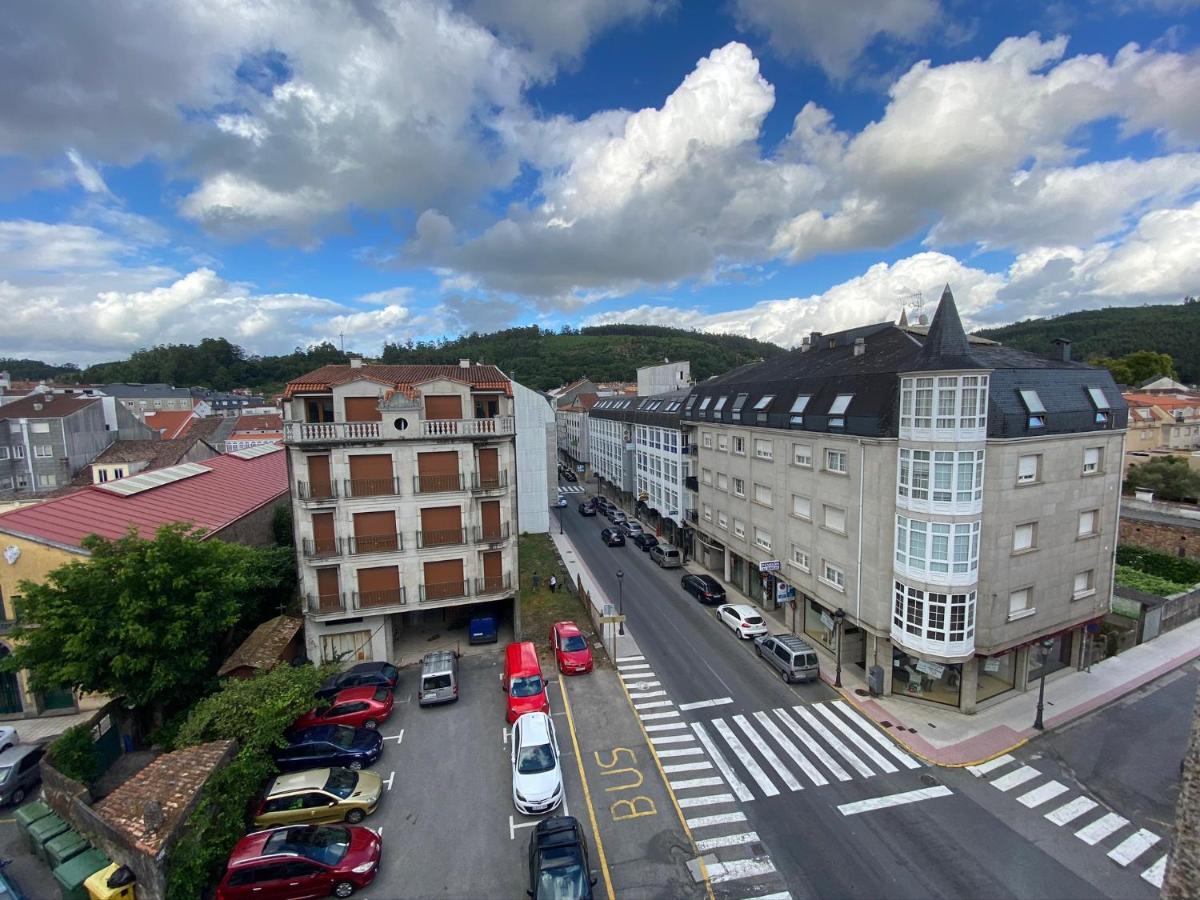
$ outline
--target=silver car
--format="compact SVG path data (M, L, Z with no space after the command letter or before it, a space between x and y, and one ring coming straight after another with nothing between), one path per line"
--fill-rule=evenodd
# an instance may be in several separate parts
M421 676L418 701L420 706L424 706L448 702L457 701L459 695L458 682L458 670L459 664L457 652L448 650L440 650L427 653L421 660Z
M682 554L678 549L668 544L659 544L651 548L649 553L651 560L658 564L661 568L667 568L682 567Z
M755 645L758 656L777 669L785 683L813 681L819 679L819 667L816 652L807 642L791 634L761 636L755 639Z
M37 744L20 744L9 748L0 753L0 804L8 804L19 805L35 790L41 779L39 763L45 751L45 745Z

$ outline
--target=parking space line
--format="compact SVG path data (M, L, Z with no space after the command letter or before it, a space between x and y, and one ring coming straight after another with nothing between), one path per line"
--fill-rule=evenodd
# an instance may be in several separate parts
M397 735L387 736L382 738L382 740L395 740L398 745L402 742L405 730L401 729Z
M392 789L393 782L395 774L394 770L389 773L389 775L385 782L386 786L389 791Z
M694 818L687 820L687 825L691 828L696 828L727 824L746 821L745 813L739 812L728 813Z

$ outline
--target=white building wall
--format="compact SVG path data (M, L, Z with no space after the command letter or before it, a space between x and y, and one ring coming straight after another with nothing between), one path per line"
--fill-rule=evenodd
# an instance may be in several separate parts
M647 425L636 425L635 430L636 492L639 498L643 492L647 495L645 502L665 517L673 520L678 525L684 525L683 513L689 502L684 489L684 479L686 472L686 457L683 452L684 438L680 430Z
M513 381L512 385L516 423L516 477L519 532L544 533L549 531L551 498L556 497L557 471L555 449L557 444L555 410L551 403L540 394Z
M660 365L638 368L637 373L637 396L644 397L665 393L686 387L692 383L689 360L678 362L668 362Z

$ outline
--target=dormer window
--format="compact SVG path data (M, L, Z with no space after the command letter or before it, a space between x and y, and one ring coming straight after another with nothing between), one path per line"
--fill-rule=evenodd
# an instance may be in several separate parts
M844 416L854 394L838 394L830 407L829 414L828 427L833 428L845 428L845 420Z
M790 409L791 416L790 421L792 426L802 426L804 423L804 413L811 396L806 394L800 394L795 399Z
M753 409L757 411L761 411L766 409L774 399L774 395L765 395L758 400L754 406Z
M1046 410L1036 391L1029 389L1020 389L1019 394L1028 414L1027 424L1029 428L1045 428L1046 416Z
M696 399L696 395L692 395L687 398L685 409L685 411L690 412L694 404Z
M732 413L734 418L740 420L742 408L747 400L749 395L745 393L736 394L732 408Z
M711 398L706 396L702 400L699 407L699 410L702 411L706 410L710 404Z
M1102 389L1091 386L1088 390L1089 396L1095 408L1094 422L1098 424L1106 424L1109 420L1109 413L1111 407ZM1176 421L1182 421L1182 414L1177 412L1176 417Z
M724 395L718 398L713 408L714 413L720 412L723 409L728 398Z

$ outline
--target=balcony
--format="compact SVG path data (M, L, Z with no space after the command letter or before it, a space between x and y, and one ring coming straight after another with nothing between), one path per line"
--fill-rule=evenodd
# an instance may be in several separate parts
M414 493L421 494L465 491L465 480L462 472L444 475L413 475Z
M503 574L505 575L479 578L475 578L475 594L479 596L504 592L511 590L511 574Z
M298 481L296 485L298 498L302 501L311 503L328 502L336 501L338 497L338 487L336 483L332 482L327 485L314 486L310 482Z
M380 612L391 611L406 605L406 595L404 587L396 589L367 592L363 593L357 592L352 593L353 603L353 609L357 612Z
M288 444L316 444L349 443L367 441L460 439L492 438L515 434L515 419L511 416L459 419L422 419L418 417L419 410L404 408L399 416L393 409L381 409L386 415L382 421L352 422L310 422L290 421L284 422L284 441Z
M688 455L694 456L698 456L699 449L698 445L693 443L687 446L687 451Z
M417 544L418 549L426 549L466 544L466 528L458 529L424 530L416 532Z
M685 476L684 482L687 489L698 493L698 481L697 477L693 475Z
M508 540L510 533L510 526L507 522L495 527L476 526L475 531L474 539L476 543L486 543L490 544L499 543Z
M342 556L344 549L343 538L321 539L314 539L304 538L302 542L302 552L304 557L308 559L317 559Z
M349 479L343 480L345 498L355 498L400 495L399 478L391 477L387 478Z
M507 470L501 470L494 476L485 477L476 472L472 476L470 489L474 493L484 493L494 491L502 491L507 489L508 485L508 474Z
M698 515L697 510L693 508L694 509L687 509L685 512L685 517L687 521L694 523L698 522Z
M485 438L515 434L515 419L511 417L432 420L420 420L417 430L420 434L411 436L428 439L445 438Z
M339 593L316 595L308 594L305 598L305 604L308 614L315 619L332 618L346 615L348 611L346 601L346 596L344 592Z
M468 596L469 586L467 580L427 584L420 585L420 602L433 602L445 600L464 598Z
M360 555L376 553L395 552L403 550L403 543L401 534L395 534L354 536L349 539L349 555Z
M284 443L294 444L311 443L315 444L371 440L380 440L383 436L382 422L327 422L321 423L299 422L284 422Z

